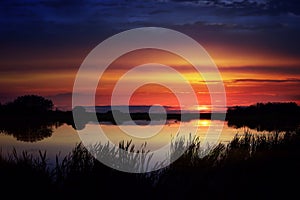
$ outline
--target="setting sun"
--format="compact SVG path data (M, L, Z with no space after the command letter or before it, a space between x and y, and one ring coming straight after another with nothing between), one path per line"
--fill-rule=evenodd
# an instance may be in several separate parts
M200 111L205 111L203 112L207 111L208 112L209 111L209 107L205 105L197 105L196 107L195 105L195 110Z

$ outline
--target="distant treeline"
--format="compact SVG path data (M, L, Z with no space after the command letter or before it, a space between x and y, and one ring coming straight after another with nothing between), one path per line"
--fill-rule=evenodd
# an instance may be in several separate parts
M300 111L300 107L294 102L283 103L281 102L270 102L266 103L258 103L254 105L246 106L248 107L237 106L229 108L227 112L228 116L235 115L245 116L252 115L298 115Z
M20 130L24 130L24 127L30 129L34 127L38 129L45 124L60 124L67 123L77 129L81 129L85 127L85 125L91 121L95 121L94 113L86 112L85 107L77 107L73 109L73 111L62 111L53 109L54 105L52 101L41 96L35 95L25 95L17 98L13 101L0 106L0 129L7 130L7 132L14 132L17 123ZM257 129L261 131L265 130L269 131L278 130L293 130L299 126L300 122L300 107L294 102L283 103L279 102L271 102L267 103L259 103L248 106L239 106L231 107L227 110L226 121L228 121L228 125L239 128L246 126L252 129ZM119 124L129 119L138 120L153 120L170 119L181 121L189 121L193 119L211 119L211 113L198 113L188 113L183 115L179 114L169 113L166 116L158 113L149 115L149 113L130 113L130 118L124 113L116 111L119 118L117 122L111 110L105 113L96 113L97 119L99 121L107 121L115 124ZM80 123L76 123L76 128L73 118L74 112L82 119ZM46 131L47 135L49 135L49 131Z
M297 128L299 126L300 120L299 116L300 114L300 107L294 102L280 103L282 102L270 102L266 103L257 103L257 104L245 107L239 106L232 107L228 109L226 117L229 126L234 126L238 128L241 127L246 126L250 128L269 131L276 130L289 130Z

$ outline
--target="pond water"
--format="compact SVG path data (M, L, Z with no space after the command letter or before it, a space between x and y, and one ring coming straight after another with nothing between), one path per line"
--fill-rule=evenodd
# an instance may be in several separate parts
M192 120L188 122L180 122L173 120L168 120L166 124L164 124L158 134L148 138L139 138L130 136L121 131L122 126L131 126L126 124L118 126L108 123L101 123L100 126L112 143L117 144L122 141L127 141L132 140L132 144L138 147L147 141L146 149L155 150L171 142L176 137L180 124L183 123L184 125L193 126L198 128L196 134L202 142L205 138L207 142L218 140L217 141L225 144L232 140L236 134L244 134L245 131L249 131L254 134L266 134L271 133L266 131L259 131L255 129L251 129L246 127L238 128L228 126L226 121L198 120ZM62 158L72 151L76 144L80 143L83 137L71 125L63 124L58 124L54 125L48 125L42 128L44 129L34 129L26 130L28 133L24 136L20 130L9 130L11 131L2 130L0 136L0 145L3 157L12 152L14 147L19 152L26 150L28 153L37 154L39 150L47 152L47 156L50 162L53 163L57 154L61 158ZM85 129L88 133L92 133L96 136L98 133L99 124L95 123L86 124ZM207 131L210 126L218 126L224 124L220 136L213 133L207 134ZM140 127L143 128L143 124L147 124L147 121L139 121ZM186 133L185 136L188 137L190 133ZM18 127L18 123L14 126ZM93 136L89 139L93 140Z

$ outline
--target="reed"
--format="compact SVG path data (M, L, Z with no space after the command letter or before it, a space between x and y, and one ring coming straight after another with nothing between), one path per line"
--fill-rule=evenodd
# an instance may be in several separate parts
M171 159L182 153L180 157L168 167L144 174L134 174L121 172L106 166L97 160L97 156L104 156L114 158L116 168L124 163L136 170L140 170L148 167L151 156L146 143L139 148L132 144L132 141L121 141L118 148L114 148L109 144L98 144L91 147L85 147L80 143L76 145L71 153L61 159L57 155L55 167L50 169L46 152L38 151L38 158L25 151L18 153L15 148L8 156L0 155L0 173L3 181L1 187L7 188L7 183L18 185L21 179L22 187L29 189L28 185L24 184L24 180L30 181L30 183L41 190L55 194L66 195L75 191L88 192L101 190L102 194L113 194L121 198L129 191L140 191L149 198L184 198L193 197L195 191L205 198L221 198L229 197L242 198L249 197L254 198L258 195L269 198L292 194L291 190L297 187L291 181L298 181L300 177L298 170L300 166L300 134L298 130L292 132L276 132L266 135L255 135L247 131L242 135L236 135L233 140L226 145L222 144L210 147L204 155L199 138L178 138L171 144L170 155Z

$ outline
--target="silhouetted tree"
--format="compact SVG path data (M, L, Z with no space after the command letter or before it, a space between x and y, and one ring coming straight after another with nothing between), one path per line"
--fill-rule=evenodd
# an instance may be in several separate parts
M16 98L13 102L11 102L6 105L6 111L12 112L23 113L33 114L38 113L43 113L49 111L53 109L53 103L52 101L41 96L35 95L24 95L26 96L21 96Z

